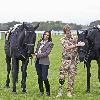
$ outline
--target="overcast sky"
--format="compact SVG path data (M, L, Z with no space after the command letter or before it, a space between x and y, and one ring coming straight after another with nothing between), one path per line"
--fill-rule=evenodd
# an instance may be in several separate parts
M91 21L100 20L100 0L0 0L0 23L10 22L16 20L14 21L19 21L21 22L25 21L29 22L38 21L62 21L68 23L73 23L82 24L86 24L86 25L90 23Z

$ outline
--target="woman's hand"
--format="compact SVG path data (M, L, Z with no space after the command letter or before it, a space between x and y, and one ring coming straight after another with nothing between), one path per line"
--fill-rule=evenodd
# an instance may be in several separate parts
M35 53L35 56L37 56L37 53Z
M32 55L32 57L37 56L37 53L35 53L30 55Z

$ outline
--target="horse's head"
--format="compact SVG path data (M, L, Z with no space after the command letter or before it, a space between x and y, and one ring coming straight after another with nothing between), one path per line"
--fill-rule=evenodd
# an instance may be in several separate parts
M88 38L89 44L92 48L93 49L92 52L94 50L96 54L96 56L100 57L100 28L96 27L93 27L88 33L87 40Z
M84 57L91 51L91 53L87 56L91 56L93 59L93 57L95 54L95 52L100 52L100 29L98 27L94 27L92 28L88 28L90 29L83 31L80 35L78 31L77 34L78 32L78 41L82 41L85 42L85 46L83 47L79 47L78 49L80 61L84 61ZM100 56L100 53L98 53L99 54Z
M23 50L26 54L26 55L30 56L28 55L32 55L30 54L34 52L34 48L36 39L36 35L35 31L39 26L39 24L37 24L34 28L33 25L30 23L23 22L23 24L18 26L13 30L15 31L12 31L14 39L13 37L12 41L13 40L12 42L16 41L15 44L16 48L20 50L20 47L23 53ZM12 44L14 44L13 42Z
M88 31L88 33L87 38L89 42L91 45L92 46L94 46L94 48L97 48L95 49L100 48L100 29L98 27L94 27L92 28Z
M39 26L39 24L37 24L34 28L33 25L30 23L23 22L24 34L25 32L24 36L25 36L23 43L24 46L26 46L27 54L29 55L34 52L34 48L36 39L36 35L35 31Z
M89 31L85 30L81 32L77 31L78 41L79 43L79 41L84 42L85 42L85 46L81 47L78 47L78 49L79 57L80 61L84 61L84 59L86 51L87 41L86 36L87 38L87 32Z

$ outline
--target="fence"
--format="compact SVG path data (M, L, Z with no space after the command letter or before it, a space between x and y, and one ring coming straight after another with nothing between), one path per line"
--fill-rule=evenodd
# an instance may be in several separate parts
M62 35L63 33L63 31L53 31L52 29L51 34L54 35ZM37 36L38 38L38 36L43 34L45 32L43 31L35 31ZM0 39L2 39L2 33L4 36L3 32L4 33L8 31L0 31ZM72 34L77 34L77 31L76 30L72 30Z

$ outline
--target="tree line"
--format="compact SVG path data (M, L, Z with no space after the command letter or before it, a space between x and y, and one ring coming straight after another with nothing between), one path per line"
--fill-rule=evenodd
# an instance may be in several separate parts
M62 30L64 25L69 24L73 30L75 30L86 29L90 27L97 26L99 24L100 26L100 20L95 20L97 21L92 22L88 25L78 25L75 23L64 23L61 21L49 21L43 22L45 21L39 22L32 22L33 25L37 25L35 24L40 23L40 25L38 29L37 28L38 31L51 30L58 31ZM2 23L0 23L0 30L9 30L10 28L11 27L12 27L16 24L21 24L21 22L13 21L12 22Z

